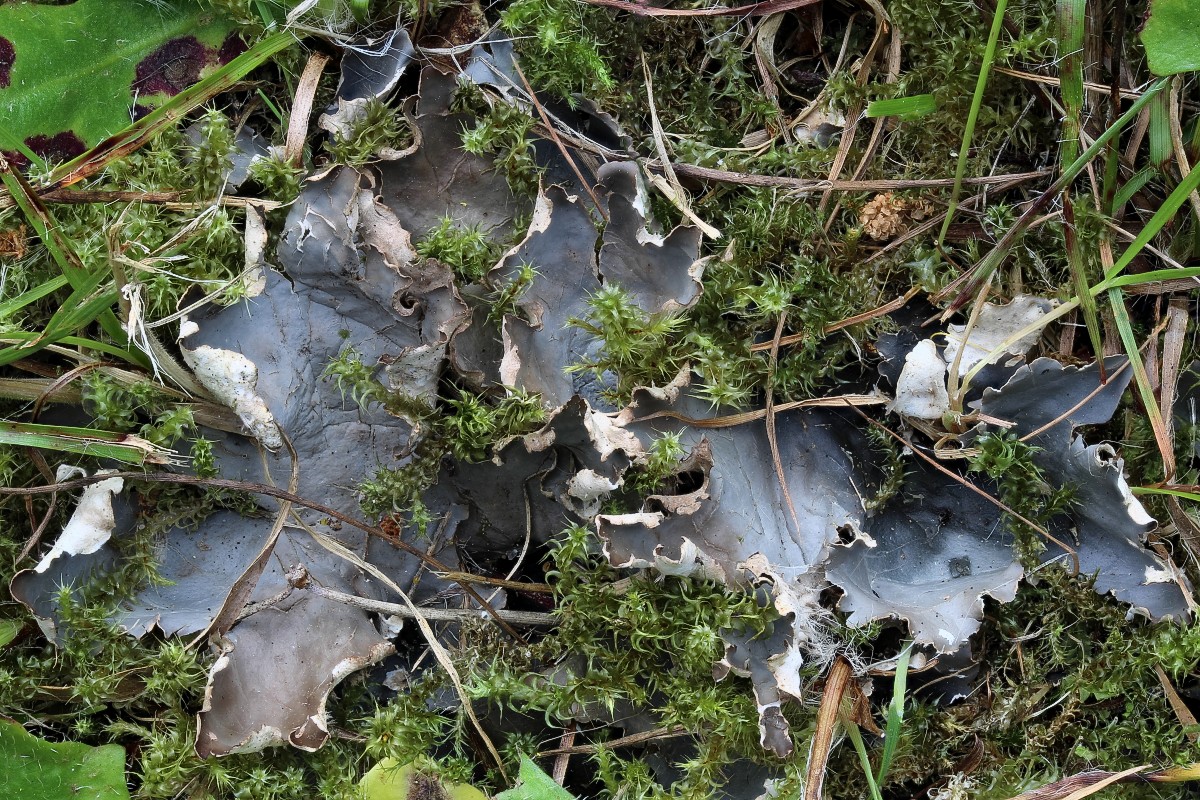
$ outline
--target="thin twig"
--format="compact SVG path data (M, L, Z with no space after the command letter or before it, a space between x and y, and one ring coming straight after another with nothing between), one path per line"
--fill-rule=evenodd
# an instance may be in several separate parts
M788 313L784 310L779 317L772 341L773 345L770 350L766 386L766 399L764 412L766 433L774 471L797 535L801 537L803 533L799 518L788 484L779 449L776 427L776 411L774 401L773 384L776 371L780 338Z
M666 410L633 419L631 422L639 423L660 418L669 418L679 420L690 426L700 428L721 428L739 425L765 418L767 414L765 409L705 419L692 418L673 411ZM814 398L777 404L772 408L775 414L800 408L824 407L871 406L887 404L888 399L880 395L844 395L830 398Z
M629 735L606 741L602 744L589 744L575 745L565 748L561 747L537 753L536 758L541 758L560 755L565 753L578 754L590 754L598 752L601 747L608 749L631 746L662 739L683 737L691 735L691 731L680 724L669 728L661 728Z
M828 335L837 331L878 317L887 315L902 308L921 291L921 286L914 286L903 295L875 308L830 324L824 327L821 334ZM801 342L808 338L811 334L802 332L779 338L777 342L778 346L785 346ZM750 346L750 352L758 352L774 349L777 340L772 341Z
M480 619L484 612L480 609L446 609L421 607L416 612L407 605L379 601L326 588L309 579L306 570L302 566L288 570L288 582L293 588L308 591L317 596L376 613L388 614L405 619L414 619L419 615L432 622L461 622L472 619ZM558 618L550 613L497 609L496 614L507 622L519 625L558 625Z
M593 189L590 181L586 180L577 165L548 116L546 110L538 99L535 92L517 62L513 61L513 65L525 88L531 103L534 107L552 139L564 157L580 184L588 194L600 216L608 223L608 215Z
M830 191L890 191L908 189L952 187L955 181L951 178L912 179L848 180L806 179L738 172L676 162L671 165L677 175L705 180L752 186L788 188L797 193L814 193ZM1050 174L1046 169L1029 172L964 178L962 185L990 185L1015 183L1046 177Z
M823 0L769 0L730 8L712 7L700 9L680 9L662 8L624 0L584 0L587 4L612 8L628 12L637 16L656 17L698 17L729 16L746 17L770 15L821 3Z

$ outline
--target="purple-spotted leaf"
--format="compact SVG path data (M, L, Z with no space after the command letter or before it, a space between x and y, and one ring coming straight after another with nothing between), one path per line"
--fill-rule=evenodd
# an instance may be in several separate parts
M69 159L128 126L130 122L198 80L208 72L239 54L245 48L230 22L216 15L211 8L189 0L149 4L104 0L79 0L71 4L0 3L0 150L18 165L27 161L22 151L28 150L41 157L60 161Z

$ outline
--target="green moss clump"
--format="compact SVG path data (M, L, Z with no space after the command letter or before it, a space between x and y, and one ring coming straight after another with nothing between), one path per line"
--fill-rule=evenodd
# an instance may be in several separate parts
M1007 508L1026 519L1044 525L1057 515L1068 512L1073 504L1074 490L1071 486L1052 487L1043 472L1033 461L1033 456L1040 449L1022 441L1013 433L989 433L978 438L974 444L978 451L969 464L970 471L983 474L997 483L1001 500ZM1039 567L1046 544L1039 533L1006 511L1005 524L1015 535L1014 548L1022 564L1029 570Z
M444 263L452 269L457 277L467 283L477 283L482 281L490 269L499 259L501 252L499 245L490 238L482 226L464 226L459 224L450 216L442 218L436 227L430 230L416 245L416 250L422 257L435 259Z

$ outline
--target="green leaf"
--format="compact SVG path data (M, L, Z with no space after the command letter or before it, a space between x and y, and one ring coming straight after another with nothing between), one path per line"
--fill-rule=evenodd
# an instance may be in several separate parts
M1113 203L1113 211L1120 211L1132 198L1138 192L1152 179L1159 177L1158 171L1150 167L1145 167L1135 174L1115 192Z
M141 465L147 462L162 464L171 463L171 452L135 435L88 428L15 422L7 420L0 420L0 444L33 447L57 451L76 453Z
M865 114L869 118L896 116L902 119L913 119L925 116L937 111L937 104L933 94L923 94L905 97L874 101L869 104Z
M125 752L121 746L113 744L95 747L73 742L50 743L29 734L21 725L9 720L0 720L0 797L28 800L128 800L129 795L124 776Z
M60 275L34 287L15 297L0 302L0 322L18 310L65 286L68 282L66 276Z
M495 800L575 800L571 794L560 786L531 760L522 755L518 778L520 782L518 786L495 795Z
M1184 72L1200 70L1200 0L1151 0L1147 17L1140 34L1147 56L1148 66L1155 75L1165 76Z
M129 126L130 120L147 112L244 50L230 23L193 0L148 3L119 0L79 0L67 5L18 2L0 4L0 147L18 164L28 160L21 147L62 162Z
M440 797L449 800L486 800L486 794L471 786L462 784L443 783L435 776L422 773L411 763L400 766L394 759L385 758L370 769L360 782L365 800L419 800L431 797Z
M23 624L17 620L7 619L0 619L0 648L5 647L14 640L23 628Z

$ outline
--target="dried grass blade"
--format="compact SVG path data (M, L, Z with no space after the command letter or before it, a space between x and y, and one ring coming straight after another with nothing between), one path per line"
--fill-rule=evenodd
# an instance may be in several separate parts
M852 669L848 660L840 656L834 662L826 681L817 717L815 731L811 739L806 774L804 800L823 800L823 782L843 699L852 676Z

